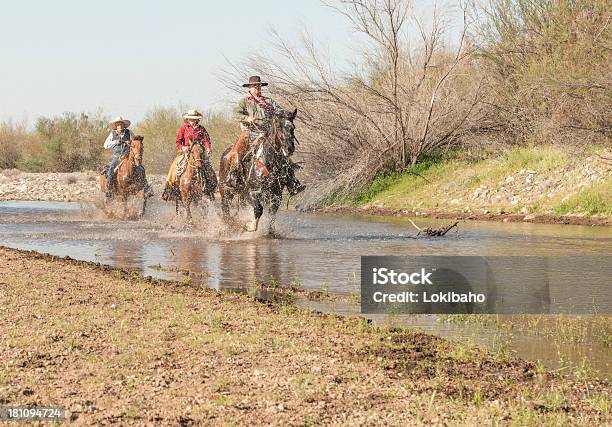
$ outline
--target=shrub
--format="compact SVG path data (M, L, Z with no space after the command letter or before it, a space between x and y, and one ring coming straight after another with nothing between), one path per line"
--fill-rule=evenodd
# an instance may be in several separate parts
M612 57L609 46L612 42L612 32L608 26L612 5L608 0L494 0L476 10L479 26L474 35L480 47L481 64L488 80L488 92L490 104L496 111L510 141L524 143L568 143L609 142L612 135L612 88L610 80Z
M108 133L107 120L101 117L90 117L84 113L79 114L73 113L65 113L59 117L38 119L35 126L35 131L42 147L42 152L36 152L40 156L35 160L43 162L46 171L68 172L95 169L102 161L103 143Z

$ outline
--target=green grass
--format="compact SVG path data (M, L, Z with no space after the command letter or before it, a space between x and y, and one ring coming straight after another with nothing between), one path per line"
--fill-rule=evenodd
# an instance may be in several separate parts
M562 203L556 208L556 213L561 214L580 213L590 215L612 215L612 180L607 181L609 182L594 185L581 191L567 201Z
M554 146L533 146L529 147L516 147L496 156L485 158L468 153L459 152L423 158L416 166L397 172L386 172L377 176L368 188L356 194L332 197L328 202L361 206L368 205L379 207L425 211L430 210L460 210L466 206L476 210L502 208L507 212L516 212L525 207L528 213L567 214L582 213L588 215L612 215L612 181L602 184L592 184L572 196L582 185L579 176L580 165L576 161L576 156L561 148ZM526 184L527 171L533 171L535 179L539 184L546 179L556 180L567 175L566 190L551 197L548 190ZM518 192L518 204L510 204L512 192L496 193L500 188L508 186ZM585 157L600 149L595 147L579 155ZM489 192L486 200L471 195L481 196L483 191ZM493 200L496 194L501 194L503 199ZM506 184L506 178L511 176L515 179ZM571 195L570 199L564 200L565 195ZM459 203L453 203L452 199L458 199Z
M386 172L377 176L369 188L354 197L354 202L358 204L364 204L372 201L377 195L394 186L409 182L413 186L417 186L422 183L427 183L421 176L434 173L431 169L438 168L445 163L441 156L428 156L419 161L415 166L407 168L403 171L399 172Z
M506 156L504 162L504 169L509 172L524 169L532 169L541 172L549 171L563 164L566 156L551 147L521 147L511 150Z

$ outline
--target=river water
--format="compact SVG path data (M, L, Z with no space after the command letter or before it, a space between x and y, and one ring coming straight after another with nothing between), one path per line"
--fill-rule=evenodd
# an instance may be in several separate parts
M328 289L331 294L358 295L360 279L360 255L518 255L523 256L586 255L612 255L612 229L604 227L484 222L463 222L444 238L415 238L415 230L406 218L297 213L290 210L280 211L276 222L274 237L268 237L265 222L257 233L228 232L213 209L195 211L195 226L185 230L175 216L172 207L161 202L154 202L140 221L109 220L92 204L56 202L28 202L0 201L0 245L86 260L139 271L144 275L166 278L182 278L175 270L187 270L202 274L205 285L221 290L247 289L255 279L285 284L293 282L308 290ZM547 366L558 367L561 360L568 360L576 364L585 363L609 378L612 373L612 351L596 343L569 344L528 334L512 333L488 327L440 322L433 315L401 316L401 323L453 339L467 340L491 348L507 346L524 358L542 360ZM351 313L358 312L358 307L326 304L317 309ZM440 226L442 221L421 219L420 226Z

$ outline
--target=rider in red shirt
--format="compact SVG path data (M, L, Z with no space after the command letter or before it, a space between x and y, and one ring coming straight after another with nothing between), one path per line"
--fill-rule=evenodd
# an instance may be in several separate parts
M206 129L199 123L203 115L196 110L190 110L183 116L185 123L181 125L178 131L176 139L176 145L179 151L172 164L168 173L166 187L162 195L163 200L171 200L173 191L177 178L176 170L179 160L188 153L191 144L196 141L201 141L206 153L204 160L205 175L213 193L216 188L217 181L215 173L210 163L211 143L210 137Z
M208 133L204 127L199 124L199 122L193 119L188 119L178 130L176 141L177 148L182 151L186 151L188 148L191 141L200 140L205 149L209 154L210 150L210 138Z

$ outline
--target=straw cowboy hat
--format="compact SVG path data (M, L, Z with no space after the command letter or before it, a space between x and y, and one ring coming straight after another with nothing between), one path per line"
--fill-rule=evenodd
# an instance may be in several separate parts
M268 84L269 83L262 82L260 76L252 76L249 78L249 82L242 85L243 87L260 86L267 86Z
M198 120L202 119L203 115L203 114L198 111L194 109L190 109L192 110L188 110L183 116L183 117L185 120L192 119Z
M117 123L123 123L124 128L126 128L130 126L131 122L130 120L125 119L120 116L109 122L109 126L112 130L113 129L115 128Z

